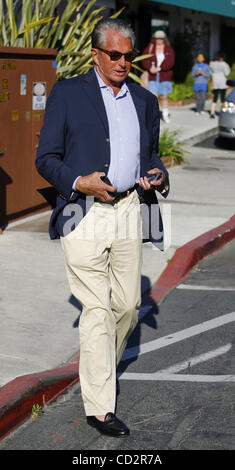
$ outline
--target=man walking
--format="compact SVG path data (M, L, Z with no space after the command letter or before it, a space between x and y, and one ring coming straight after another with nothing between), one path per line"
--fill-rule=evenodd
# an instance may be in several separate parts
M36 163L39 173L53 185L57 193L57 202L50 221L50 237L61 239L71 291L83 306L79 324L80 346L80 360L79 371L82 395L88 424L104 434L116 437L123 437L129 435L129 429L115 414L116 392L116 368L121 358L129 337L137 323L141 297L140 285L141 273L141 247L142 239L140 202L157 205L156 189L166 197L169 189L168 174L157 154L160 116L157 99L149 92L135 83L127 83L126 79L135 55L133 30L121 19L104 19L97 24L92 37L92 55L94 68L86 74L56 83L48 99L44 123L41 131ZM150 182L146 178L151 175L159 175L160 179Z

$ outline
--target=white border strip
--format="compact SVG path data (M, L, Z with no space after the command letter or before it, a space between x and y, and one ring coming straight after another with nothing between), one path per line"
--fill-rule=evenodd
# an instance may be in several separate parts
M216 287L199 285L181 284L180 283L177 287L177 289L194 290L213 291L235 291L235 287Z

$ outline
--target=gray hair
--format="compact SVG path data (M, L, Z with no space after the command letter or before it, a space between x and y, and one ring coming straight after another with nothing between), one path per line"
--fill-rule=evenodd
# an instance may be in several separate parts
M92 48L100 47L105 44L106 40L106 35L109 30L117 31L118 32L125 37L131 39L133 49L134 48L135 42L135 36L134 32L130 26L125 21L118 18L105 18L98 22L92 34Z

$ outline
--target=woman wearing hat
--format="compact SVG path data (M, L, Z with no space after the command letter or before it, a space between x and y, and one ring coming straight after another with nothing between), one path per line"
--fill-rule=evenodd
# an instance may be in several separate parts
M173 69L175 58L174 50L170 46L164 31L156 31L150 44L144 49L143 54L154 54L150 58L142 60L142 65L144 69L148 71L148 89L157 96L161 96L162 115L165 122L169 124L168 98L168 94L173 91L171 80L173 75Z

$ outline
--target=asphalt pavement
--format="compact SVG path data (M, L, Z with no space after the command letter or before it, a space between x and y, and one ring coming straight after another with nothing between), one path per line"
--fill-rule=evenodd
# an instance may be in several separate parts
M117 401L117 415L126 422L130 428L130 436L124 439L119 439L103 436L87 425L81 397L81 392L79 383L47 408L40 417L28 421L0 443L0 450L72 450L74 455L89 455L90 450L98 457L100 451L105 450L107 456L111 450L118 455L135 451L148 455L153 448L164 462L165 455L162 451L208 450L212 451L234 450L234 430L233 413L235 402L233 391L235 378L233 345L235 312L235 239L221 250L203 260L190 273L184 281L171 291L164 301L142 320L128 344L129 359L122 361L119 367L120 394ZM65 454L64 462L69 462L70 457ZM224 464L229 455L223 454Z
M78 367L79 343L77 324L80 311L77 301L71 296L65 272L63 256L59 241L50 241L48 234L48 223L50 215L50 211L43 214L35 216L10 224L0 237L0 255L3 267L1 276L0 297L1 335L0 354L1 360L0 383L0 411L2 424L9 404L21 399L20 393L28 395L35 404L37 387L30 389L30 385L36 377L42 382L44 377L58 376L63 367ZM186 141L190 153L187 157L188 161L180 166L170 167L171 192L166 201L161 198L160 203L166 230L166 250L161 252L148 243L143 246L142 292L144 297L150 288L154 289L166 271L174 266L173 260L179 249L213 230L213 241L201 257L216 248L220 248L234 230L234 179L235 159L233 150L214 147L214 137L210 145L200 146L200 140L216 135L218 122L209 119L208 114L196 116L191 106L181 108L172 108L170 130L180 129L182 141ZM20 405L14 405L12 409L12 420L0 433L3 437L17 423L15 418L19 412ZM149 310L148 301L144 301L141 308L140 319L145 317ZM180 281L176 274L182 271L178 270L173 277ZM163 122L161 132L167 126Z

